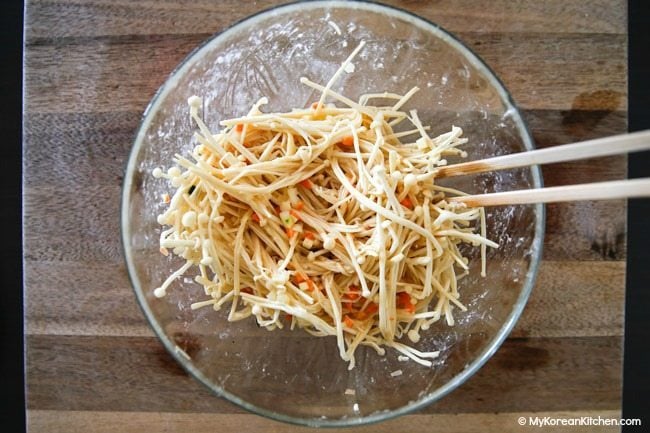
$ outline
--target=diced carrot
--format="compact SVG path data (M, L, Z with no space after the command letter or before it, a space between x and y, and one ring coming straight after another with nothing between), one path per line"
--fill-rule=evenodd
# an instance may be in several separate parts
M354 145L354 138L351 136L346 136L341 140L340 144L344 146L348 146L349 147Z
M414 304L411 303L410 302L406 308L407 311L412 314L415 313L416 307Z
M291 314L287 314L286 313L285 318L287 321L291 321L293 317Z
M307 189L311 189L313 186L310 180L306 179L298 183L301 185L301 186Z
M299 211L303 209L304 207L304 203L302 201L298 201L293 207L297 210Z
M290 238L292 238L294 236L295 232L293 229L289 228L287 228L286 231L287 236Z
M400 205L401 204L406 207L410 209L413 208L413 204L410 199L409 197L405 197L404 199L400 201Z
M350 328L352 328L354 325L354 321L348 316L346 314L343 318L343 321L346 326Z
M245 287L240 289L240 292L249 294L253 294L253 292L251 288L249 287Z
M311 279L307 279L307 283L309 287L309 291L311 291L315 290L316 286L315 285Z
M251 217L252 220L258 223L260 222L260 218L258 214L257 213L253 213Z
M343 294L343 297L347 299L354 300L359 300L360 298L359 287L355 285L350 285L347 292Z
M302 219L301 218L299 213L292 209L289 211L290 215L291 215L298 220Z
M397 305L399 308L406 309L410 311L412 308L414 311L414 307L412 303L411 305L411 298L409 294L405 292L401 292L397 294Z
M235 126L235 130L238 132L242 132L244 127L244 125L242 124L238 124Z
M410 303L410 296L408 293L404 292L400 292L398 293L397 294L397 304L400 308L401 307L407 303Z
M369 314L373 314L377 312L378 310L378 306L377 304L373 302L373 303L368 304L368 306L363 310Z
M313 232L309 231L305 231L304 233L304 237L307 239L314 240L315 238L315 234Z
M299 284L308 280L304 274L300 273L296 273L294 276L294 282L297 284Z
M370 317L375 314L378 310L378 305L375 303L369 303L365 308L361 310L356 313L356 318L359 320L364 320L369 317Z

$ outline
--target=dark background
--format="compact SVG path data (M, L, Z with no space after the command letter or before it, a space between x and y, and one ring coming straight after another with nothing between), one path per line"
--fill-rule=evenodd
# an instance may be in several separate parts
M0 226L4 228L4 234L0 249L0 422L3 430L19 432L25 430L23 347L22 246L21 219L22 210L21 201L21 159L22 77L23 1L6 0L1 3L0 12L0 167Z
M649 431L650 419L650 347L650 251L648 247L650 240L650 199L630 200L628 204L628 227L627 240L628 244L626 289L624 351L623 418L640 418L646 427L624 427L623 432L632 432ZM628 5L629 45L628 58L629 131L635 131L650 128L650 43L650 3L646 0L629 0ZM629 177L645 177L650 175L650 151L634 155L628 159Z
M16 432L25 431L25 411L22 298L21 165L22 76L23 1L2 1L0 8L0 119L0 160L3 166L0 172L0 224L5 230L0 250L0 363L0 424ZM625 427L624 432L647 431L650 423L650 324L650 218L650 200L630 200L628 207L628 233L623 398L623 418L641 418L646 427ZM643 0L630 0L628 12L629 38L629 131L650 129L650 2ZM629 159L629 177L650 177L650 152L636 154Z

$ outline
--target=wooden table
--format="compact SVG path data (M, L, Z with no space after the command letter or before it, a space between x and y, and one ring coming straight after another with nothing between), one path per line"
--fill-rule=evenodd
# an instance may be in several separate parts
M120 244L118 211L123 169L141 115L147 103L175 65L200 42L243 17L278 3L270 0L242 4L236 1L28 0L26 9L24 161L24 206L28 421L30 432L86 432L219 431L288 432L308 430L260 418L214 396L182 371L154 336L137 305L127 277ZM535 414L557 417L620 416L625 258L625 201L549 205L544 257L537 284L523 316L500 351L470 381L435 405L404 418L348 431L506 431L537 431L538 427L519 427L517 417ZM624 132L627 124L626 2L622 0L568 2L564 0L404 1L390 2L434 21L458 35L494 68L519 103L540 147ZM543 170L547 186L625 178L625 156L549 166ZM590 431L618 431L617 427L593 427Z

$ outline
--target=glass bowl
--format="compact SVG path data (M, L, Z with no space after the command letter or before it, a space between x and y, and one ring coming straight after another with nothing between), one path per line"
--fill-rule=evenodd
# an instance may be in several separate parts
M242 115L263 95L270 100L265 110L278 111L307 106L317 95L299 82L301 75L324 84L362 39L367 45L354 60L356 72L344 76L334 88L355 100L362 93L390 91L404 93L415 85L421 89L405 108L417 110L424 124L432 125L432 136L449 130L452 124L462 127L469 142L464 148L472 160L534 148L532 139L508 92L487 65L456 38L431 22L395 8L365 2L317 1L285 5L251 16L205 42L182 62L157 93L146 110L127 164L122 200L122 237L128 270L139 303L151 325L168 351L189 373L215 393L255 413L283 421L313 426L356 425L379 421L422 408L449 393L476 372L499 347L520 315L532 288L541 255L545 211L542 205L505 206L487 209L488 237L500 244L499 249L488 249L488 277L481 278L478 248L464 250L470 257L470 275L461 281L459 292L468 312L456 312L457 323L451 328L442 320L428 330L416 347L422 350L441 350L432 368L400 360L390 349L383 358L369 348L358 348L356 366L351 372L339 357L334 338L316 338L300 330L271 332L256 326L254 318L229 324L224 313L208 308L192 311L189 304L204 299L203 290L190 277L177 280L164 299L155 298L152 290L182 263L160 255L158 243L161 229L155 218L164 209L159 196L172 190L164 179L156 179L150 174L155 166L170 167L174 153L189 154L194 127L190 121L187 99L194 94L204 98L204 120L215 132L221 119ZM541 172L535 167L450 179L443 183L474 193L541 187ZM390 373L401 369L399 377Z

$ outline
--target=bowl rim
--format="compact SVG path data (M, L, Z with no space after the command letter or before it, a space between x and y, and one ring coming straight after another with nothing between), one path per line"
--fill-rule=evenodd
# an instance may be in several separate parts
M484 73L491 85L495 88L513 120L527 150L535 149L534 141L527 124L509 92L496 74L482 58L453 34L434 22L402 8L366 0L298 0L264 9L237 21L203 41L188 54L172 71L154 95L145 109L124 169L124 180L121 193L120 212L121 241L129 279L139 305L152 329L167 351L186 372L216 395L225 399L250 412L275 420L297 425L313 427L337 427L360 426L388 420L420 410L445 396L457 388L478 371L504 342L522 313L534 285L542 256L545 227L545 204L535 204L535 233L531 248L536 254L532 255L529 269L526 275L524 285L509 315L493 338L476 358L450 380L417 400L396 409L380 411L360 417L326 418L304 418L288 415L254 405L211 382L178 351L178 346L166 336L149 307L138 278L129 248L130 230L127 224L129 217L129 200L132 183L132 175L135 171L135 157L140 151L144 135L150 123L152 114L159 101L173 89L176 78L191 66L193 61L205 49L238 30L243 26L250 26L269 15L295 12L303 8L313 9L326 8L344 8L358 10L369 10L401 19L435 35L457 51L476 68ZM540 188L544 185L540 166L532 166L531 170L534 188Z

